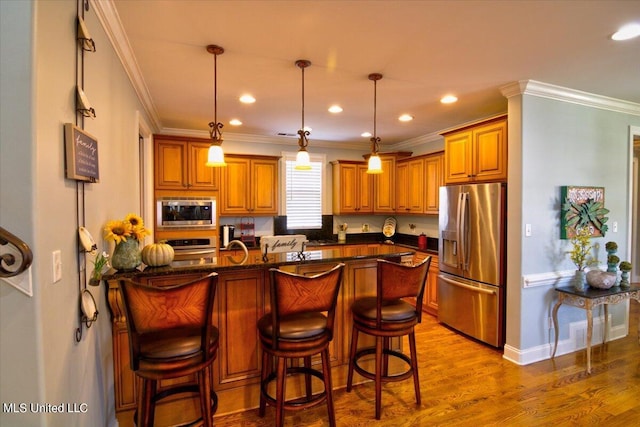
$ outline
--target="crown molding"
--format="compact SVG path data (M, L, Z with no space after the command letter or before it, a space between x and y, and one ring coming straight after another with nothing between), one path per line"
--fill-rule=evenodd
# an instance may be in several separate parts
M298 147L298 137L269 136L249 134L226 132L223 136L225 141L237 143L274 144L287 146ZM308 146L336 149L354 150L366 152L368 149L368 145L364 146L360 143L349 143L332 141L318 140L311 140ZM196 138L210 138L209 131L200 130L173 128L162 128L159 133L165 135L193 137Z
M608 97L554 85L533 80L521 80L505 85L500 88L501 93L507 98L523 94L567 102L590 107L602 109L615 112L640 116L640 104L632 102Z
M90 0L97 17L123 66L140 101L154 129L157 130L161 128L161 123L160 118L149 91L147 87L128 39L122 25L116 8L111 0Z

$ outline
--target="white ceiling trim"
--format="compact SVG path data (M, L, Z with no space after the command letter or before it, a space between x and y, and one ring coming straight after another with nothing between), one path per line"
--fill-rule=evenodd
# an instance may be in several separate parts
M160 118L149 91L147 87L125 32L122 26L119 16L115 7L110 0L90 0L98 19L102 26L125 70L140 101L156 132L162 127Z
M562 101L626 114L640 116L640 104L585 92L554 85L533 80L522 80L517 82L511 83L500 88L502 94L508 98L518 95L524 94Z

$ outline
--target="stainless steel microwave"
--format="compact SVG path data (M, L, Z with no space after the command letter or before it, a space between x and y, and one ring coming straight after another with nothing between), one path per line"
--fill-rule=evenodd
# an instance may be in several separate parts
M156 225L158 229L177 229L181 228L194 229L216 229L216 199L210 197L206 198L192 197L180 199L165 197L157 199L157 223Z

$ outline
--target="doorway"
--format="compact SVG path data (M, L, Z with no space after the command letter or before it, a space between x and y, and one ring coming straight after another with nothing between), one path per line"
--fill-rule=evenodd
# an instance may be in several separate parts
M640 127L630 126L630 141L632 154L631 159L631 175L630 198L630 226L631 234L629 250L630 261L633 267L631 273L631 281L636 283L640 282L640 250L636 249L640 246L640 164Z

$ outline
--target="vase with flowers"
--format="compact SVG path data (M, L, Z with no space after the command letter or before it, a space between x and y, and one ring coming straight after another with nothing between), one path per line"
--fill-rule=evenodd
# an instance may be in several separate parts
M581 291L585 289L586 281L586 273L585 269L587 266L595 264L597 262L591 255L591 250L593 247L590 240L591 236L591 232L588 227L581 227L576 229L570 240L572 248L568 253L571 260L577 268L574 276L572 280L572 284L576 290Z
M145 228L142 218L138 215L134 214L129 214L122 220L115 220L109 221L104 229L104 236L106 241L115 241L115 248L110 262L112 267L119 271L132 271L142 263L141 256L140 243L146 235L150 235L150 231Z

